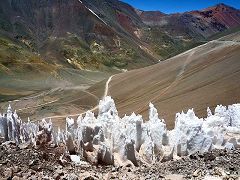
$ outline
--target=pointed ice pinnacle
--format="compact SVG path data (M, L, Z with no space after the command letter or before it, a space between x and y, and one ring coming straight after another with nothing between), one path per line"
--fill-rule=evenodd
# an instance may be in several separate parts
M8 105L7 114L11 114L12 113L12 109L10 104Z
M12 113L12 108L9 107L6 115L0 117L0 134L4 137L6 141L11 140L21 143L29 142L35 145L38 144L54 143L58 145L65 144L70 153L76 153L81 156L94 163L100 163L120 165L132 164L137 165L138 159L153 163L157 160L163 161L170 160L174 157L179 156L188 155L198 151L205 152L217 148L235 148L240 147L240 104L236 104L226 107L221 105L216 107L214 114L207 108L208 117L204 119L197 117L192 108L185 113L176 113L175 125L174 129L170 131L167 130L164 120L159 118L157 110L151 102L149 105L149 121L144 122L142 116L133 113L129 116L119 117L114 101L111 97L107 97L99 102L99 113L96 119L93 112L88 111L83 119L82 115L77 118L77 129L74 125L74 119L70 118L66 118L66 130L61 132L60 128L54 135L51 118L48 123L44 119L37 125L32 123L29 118L27 123L23 123L18 116L16 112ZM45 139L40 137L47 137Z
M207 117L208 117L212 116L212 113L210 108L208 106L207 111Z
M77 122L78 127L80 127L83 119L82 115L80 115L79 117L78 115Z

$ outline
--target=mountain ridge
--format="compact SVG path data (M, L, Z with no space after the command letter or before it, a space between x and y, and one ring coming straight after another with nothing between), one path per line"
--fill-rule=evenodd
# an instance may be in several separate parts
M231 8L232 12L218 21L215 17L204 20L205 16L199 13L207 10L198 11L194 11L178 14L164 14L158 11L142 11L138 10L124 2L104 0L98 1L74 0L57 2L56 0L38 2L34 0L29 3L26 1L19 2L14 0L0 2L0 32L2 37L6 37L19 42L27 49L40 55L40 59L51 64L58 65L80 69L90 69L104 71L113 67L131 69L147 66L158 62L199 44L207 38L217 33L240 25L240 12L234 8ZM237 22L230 24L225 22L233 15ZM231 7L221 4L218 5L228 9Z

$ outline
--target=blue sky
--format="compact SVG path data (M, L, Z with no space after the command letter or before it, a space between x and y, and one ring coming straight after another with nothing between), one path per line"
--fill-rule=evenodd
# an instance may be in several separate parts
M136 8L143 10L158 10L163 12L166 13L187 12L186 11L202 9L207 7L215 5L219 3L224 3L226 4L234 7L240 9L240 0L121 0L135 7Z

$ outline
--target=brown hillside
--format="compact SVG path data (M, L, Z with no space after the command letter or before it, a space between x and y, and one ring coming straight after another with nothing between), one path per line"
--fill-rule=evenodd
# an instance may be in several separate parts
M239 91L240 85L240 63L239 59L240 55L240 44L239 40L240 34L239 32L235 34L219 40L213 41L188 51L172 58L166 61L149 67L131 71L114 76L110 84L109 94L115 99L120 114L135 112L144 115L145 120L148 114L148 103L151 102L156 106L159 111L160 116L166 120L167 124L170 128L173 127L175 114L183 110L185 111L190 108L194 108L197 115L202 116L206 115L206 109L208 106L212 109L218 104L222 104L226 105L240 102L240 95Z

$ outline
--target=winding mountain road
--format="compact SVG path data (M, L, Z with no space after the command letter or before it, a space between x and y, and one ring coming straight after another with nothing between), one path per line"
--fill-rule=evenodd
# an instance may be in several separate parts
M179 80L181 80L185 71L186 68L192 61L193 60L192 57L195 54L196 50L207 45L211 43L217 43L227 45L240 45L240 43L239 41L223 40L214 40L210 41L201 45L186 51L180 54L175 56L176 57L180 57L184 55L188 55L181 68L179 72L176 76L176 77L172 83L165 88L164 88L162 92L161 92L156 96L155 96L149 100L146 104L142 105L142 107L138 108L136 112L142 113L142 109L143 111L144 107L146 107L148 106L148 102L150 102L154 103L155 101L155 100L164 95L172 88L178 84Z
M187 55L187 57L185 61L183 62L182 66L177 74L175 79L156 96L153 97L149 100L154 103L159 97L165 95L170 90L174 87L178 85L178 83L182 78L188 65L190 64L192 60L192 55L193 57L197 49L211 43L219 43L229 45L240 45L240 43L239 41L219 40L213 40L194 48L184 52L176 56L175 57L175 58L179 56L180 57L183 55ZM68 114L56 116L52 116L46 117L44 118L51 119L57 119L69 117L74 117L85 114L88 111L96 111L94 110L98 109L98 105L97 105L92 108L79 114L74 114L70 115ZM102 98L106 97L108 95L109 91L109 85L114 75L110 77L109 77L105 85L104 93L103 94ZM51 100L53 101L46 102L46 103L35 106L23 108L24 109L20 109L17 111L21 111L27 109L39 107L49 104L54 103L58 100ZM141 112L148 104L147 102L146 105L144 105L137 110L138 113L138 111ZM50 93L48 92L44 92L44 94ZM31 97L29 98L34 98L35 96ZM97 102L99 100L99 96L98 98ZM96 96L94 95L90 93L91 95Z
M73 114L71 115L67 114L69 115L54 116L45 117L45 119L54 119L63 118L70 117L79 116L84 114L88 111L93 111L97 109L98 109L99 105L97 104L96 106L91 109L90 109L79 114ZM114 75L113 75L111 76L110 76L105 85L105 88L104 93L102 97L102 99L106 97L108 94L109 88L109 84L111 81Z

